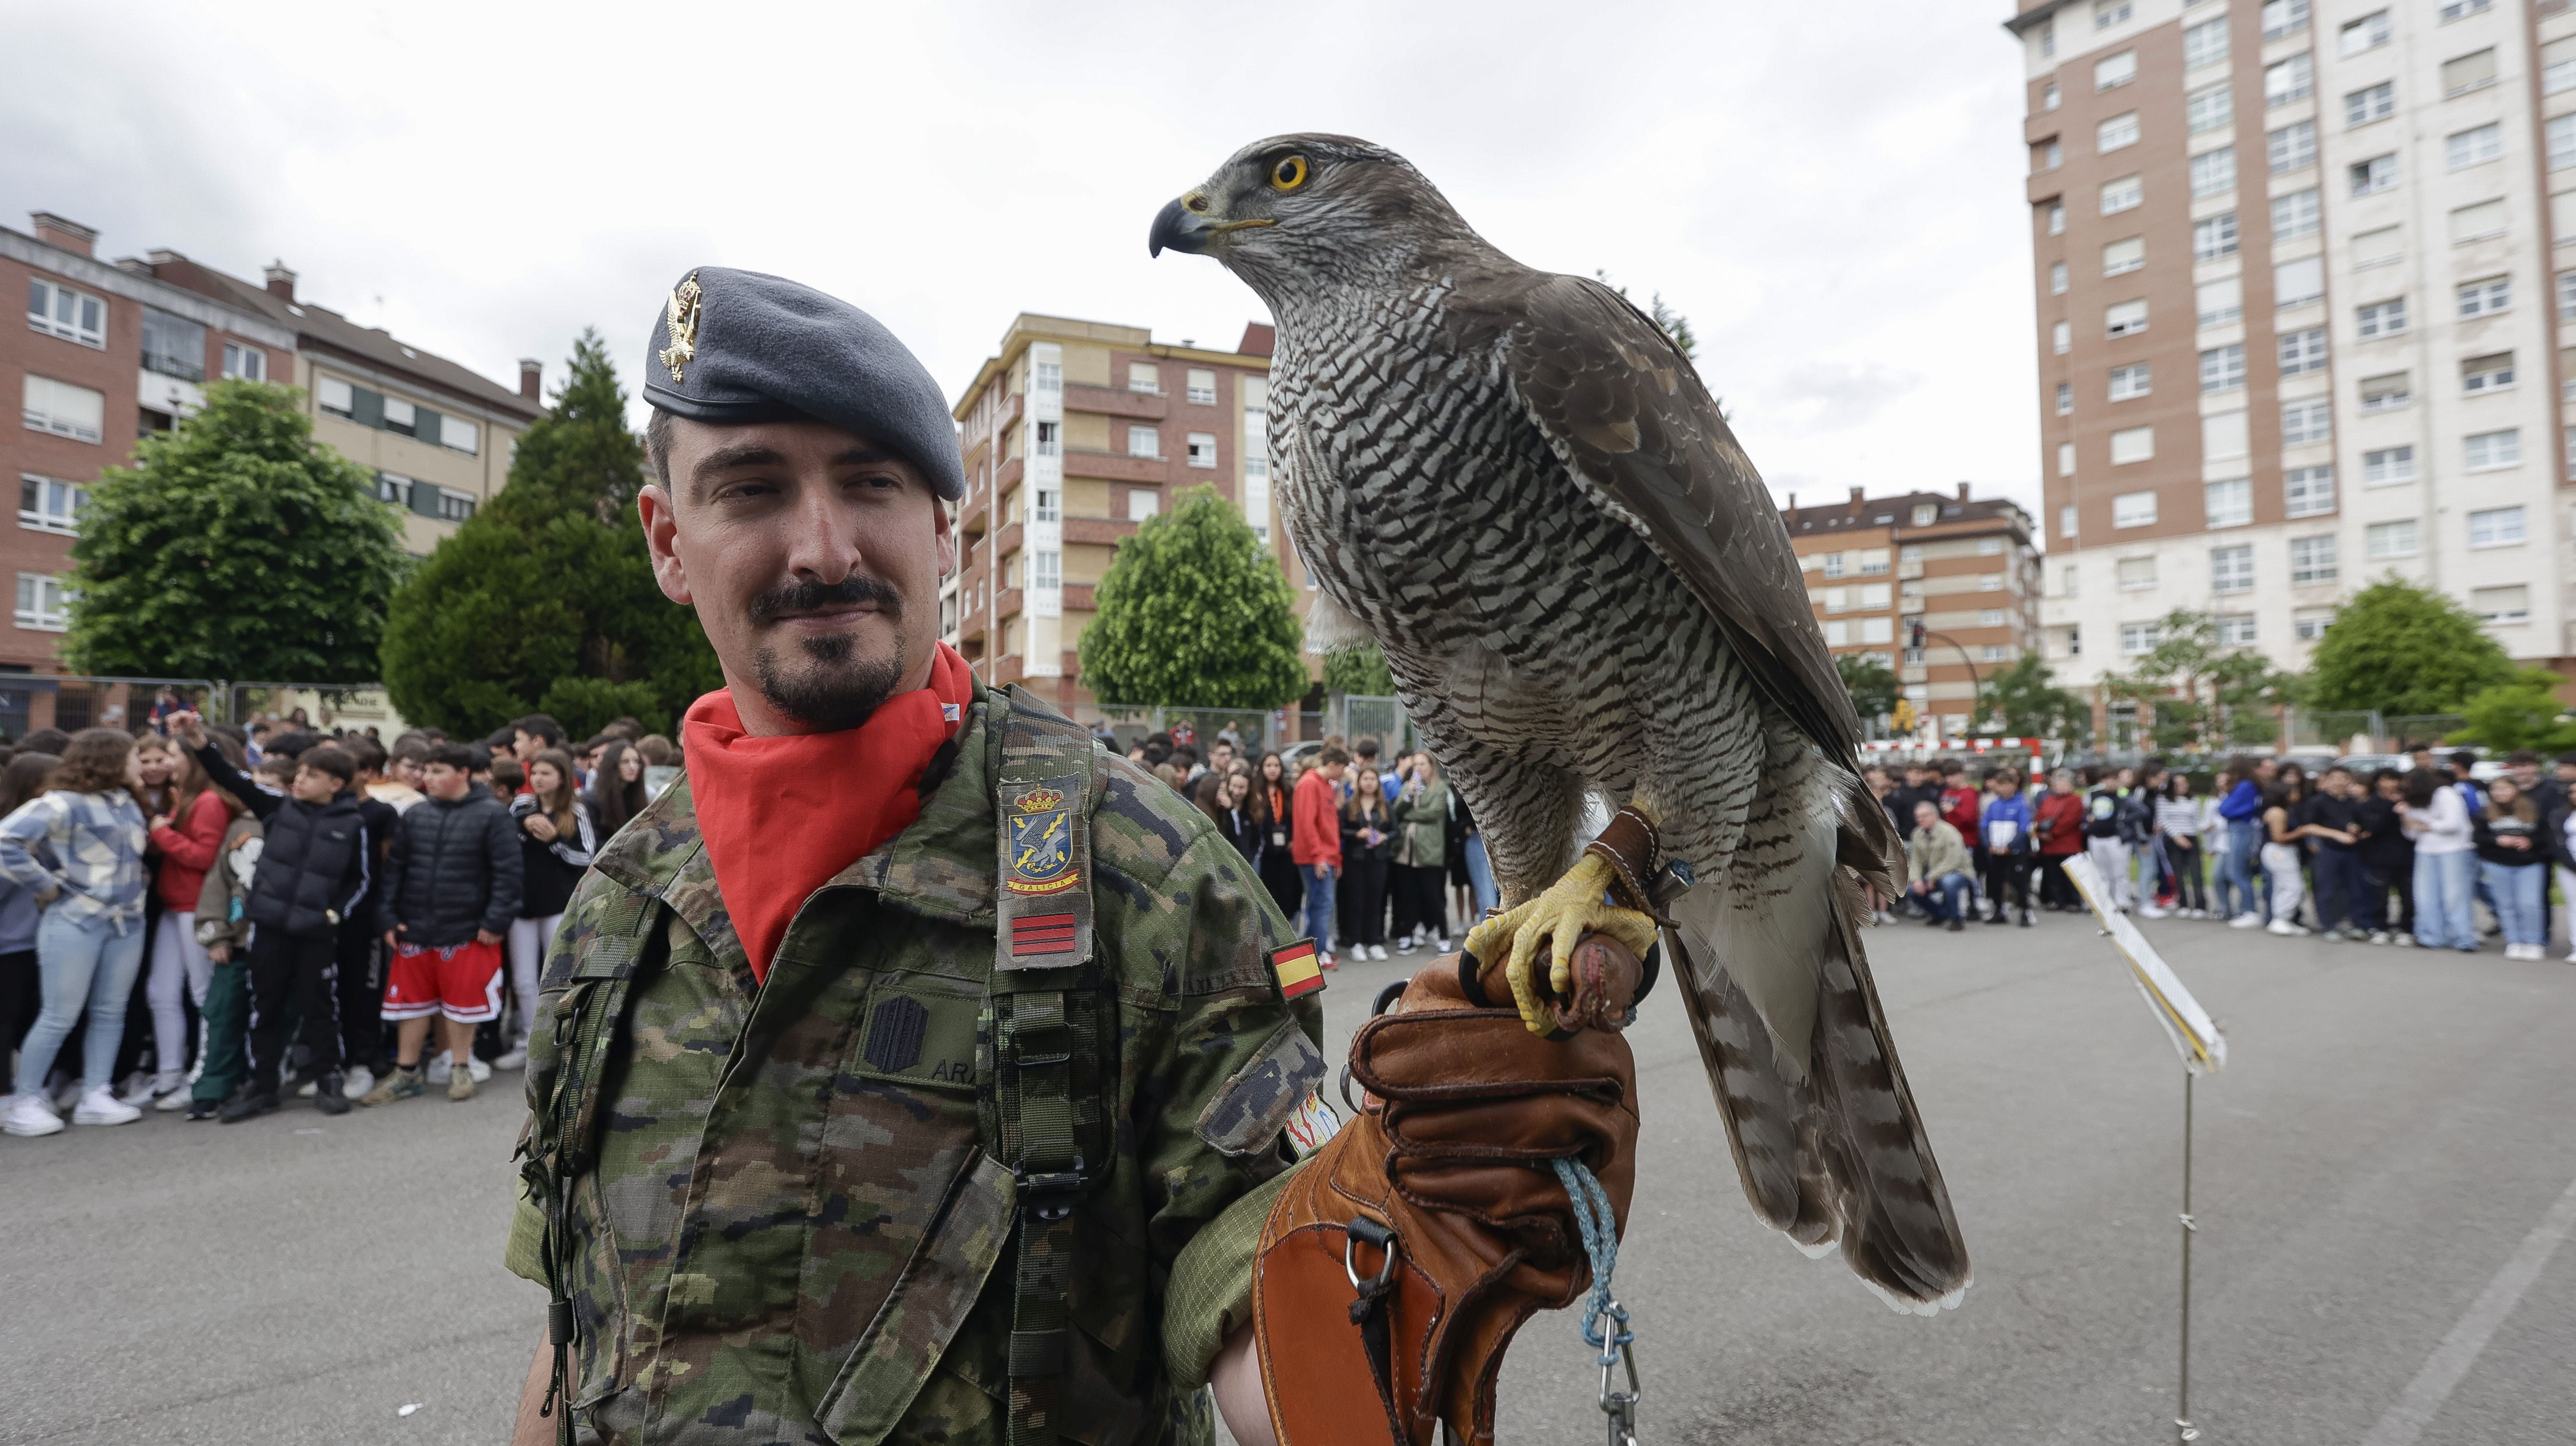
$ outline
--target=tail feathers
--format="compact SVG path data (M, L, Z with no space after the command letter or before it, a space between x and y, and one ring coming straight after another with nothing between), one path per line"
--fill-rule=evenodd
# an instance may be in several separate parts
M1927 1315L1957 1304L1971 1280L1970 1263L1941 1176L1894 1052L1854 924L1862 909L1848 876L1837 879L1829 925L1811 966L1817 973L1818 1000L1809 1069L1793 1071L1776 1056L1777 1042L1721 960L1701 960L1679 973L1733 1155L1756 1215L1815 1257L1839 1247L1845 1261L1867 1287L1898 1311Z

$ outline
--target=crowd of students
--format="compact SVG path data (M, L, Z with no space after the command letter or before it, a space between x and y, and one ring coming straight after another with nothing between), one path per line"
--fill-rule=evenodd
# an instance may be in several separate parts
M2553 872L2561 899L2576 907L2576 752L2561 756L2545 770L2537 753L2516 751L2492 779L2475 778L2476 754L2460 750L2443 759L2421 744L2408 747L2408 766L2361 771L2336 764L2311 776L2297 762L2238 756L2209 783L2153 759L2133 767L2060 768L2028 783L2016 767L1993 767L1972 784L1959 760L1906 767L1902 783L1886 769L1869 769L1871 787L1908 837L1906 891L1897 906L1933 927L1960 930L1980 916L1987 925L2032 925L2037 911L2086 909L2065 869L2075 855L2086 855L2118 909L2148 918L2206 919L2283 935L2474 951L2482 947L2477 905L2484 905L2509 959L2544 959L2551 934L2549 899Z
M0 770L0 1064L10 1065L0 1129L20 1137L136 1121L147 1109L230 1123L278 1110L285 1097L307 1097L325 1114L394 1103L443 1084L451 1100L469 1099L493 1071L523 1065L544 948L596 846L643 806L680 763L676 747L625 719L574 748L553 718L532 714L483 739L456 741L431 728L383 742L371 732L319 735L297 718L213 726L182 706L154 706L144 729L37 730L9 751Z
M1192 734L1153 733L1129 750L1130 758L1191 798L1253 866L1284 914L1315 939L1323 969L1337 968L1341 957L1381 960L1425 948L1444 953L1465 925L1496 905L1496 892L1482 837L1463 799L1447 785L1428 750L1400 754L1382 764L1379 740L1365 736L1346 748L1340 737L1328 738L1300 769L1273 751L1250 758L1230 729L1210 740L1204 760Z

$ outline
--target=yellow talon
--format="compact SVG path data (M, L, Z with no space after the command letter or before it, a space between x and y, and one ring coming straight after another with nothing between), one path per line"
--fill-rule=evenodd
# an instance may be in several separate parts
M1553 1028L1549 1003L1539 992L1531 967L1541 944L1548 945L1551 956L1549 986L1560 999L1573 994L1572 960L1575 946L1584 933L1597 931L1611 935L1642 957L1657 939L1657 926L1648 915L1601 902L1616 875L1607 861L1589 854L1539 896L1471 928L1464 946L1480 959L1492 959L1505 940L1510 941L1506 971L1523 1022L1533 1033L1546 1034Z

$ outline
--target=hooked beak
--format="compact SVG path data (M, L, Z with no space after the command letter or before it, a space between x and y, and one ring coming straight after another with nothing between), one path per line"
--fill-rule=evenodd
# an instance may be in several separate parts
M1217 225L1188 206L1191 196L1174 198L1158 212L1149 235L1149 255L1158 257L1165 248L1192 254L1203 252L1211 238L1218 233Z

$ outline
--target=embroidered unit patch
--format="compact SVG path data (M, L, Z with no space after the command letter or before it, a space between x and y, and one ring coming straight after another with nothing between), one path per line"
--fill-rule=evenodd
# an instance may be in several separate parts
M1310 1089L1286 1123L1283 1132L1301 1158L1311 1154L1339 1131L1342 1121L1337 1111L1321 1094L1320 1085Z
M1010 864L1004 884L1011 891L1023 894L1054 894L1079 884L1079 870L1074 867L1072 812L1061 792L1040 788L1022 795L1012 806L1016 811L1008 817Z

